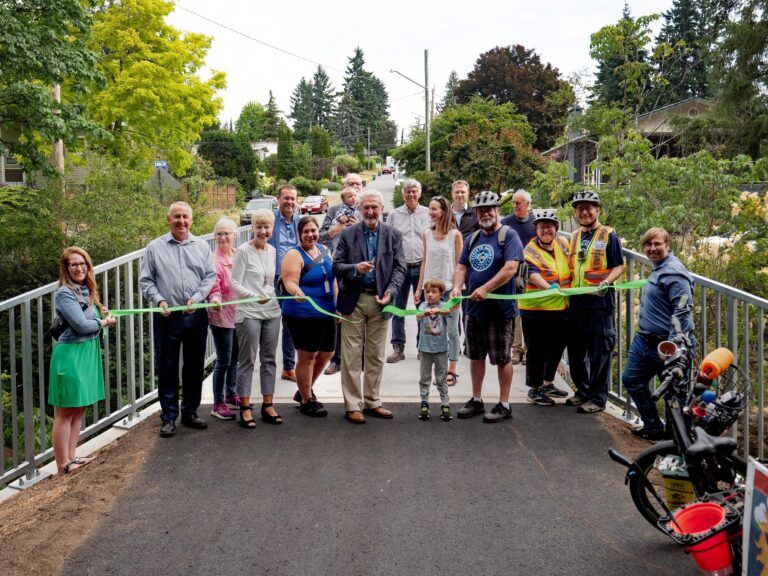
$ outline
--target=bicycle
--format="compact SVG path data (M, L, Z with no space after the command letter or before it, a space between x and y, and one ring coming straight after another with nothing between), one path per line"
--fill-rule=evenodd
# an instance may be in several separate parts
M663 398L667 432L672 439L654 444L631 461L614 449L609 450L610 458L628 468L625 478L634 504L643 517L652 525L686 548L694 546L713 534L703 535L700 539L680 538L675 515L692 502L711 502L720 504L726 512L727 520L719 527L727 536L735 563L741 559L741 524L747 463L735 453L737 445L733 438L719 436L734 425L749 400L749 382L746 376L733 362L733 355L725 348L720 348L707 355L699 367L694 380L691 373L694 359L692 341L681 329L678 320L672 317L675 337L659 344L658 351L666 363L661 375L661 384L652 396L655 400Z

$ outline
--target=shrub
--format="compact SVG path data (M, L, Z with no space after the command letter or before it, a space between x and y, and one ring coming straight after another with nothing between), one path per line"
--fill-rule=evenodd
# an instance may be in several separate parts
M299 191L300 195L306 196L315 194L315 190L316 190L314 181L304 177L299 176L291 179L290 182Z
M323 186L330 191L340 191L342 187L341 183L335 182L329 182Z
M362 169L362 163L354 156L344 154L334 157L333 163L340 175L345 175L350 172L360 172Z

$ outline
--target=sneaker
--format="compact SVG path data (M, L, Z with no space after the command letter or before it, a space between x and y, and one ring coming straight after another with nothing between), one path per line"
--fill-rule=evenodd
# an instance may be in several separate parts
M442 407L441 405L441 410L440 417L442 421L451 421L453 418L452 414L451 407L450 405L443 405Z
M300 412L305 415L310 417L319 418L326 417L328 414L321 403L317 402L315 399L311 399L304 404L300 405Z
M604 410L604 408L590 401L584 403L578 407L578 412L588 414L592 414L600 412Z
M485 413L483 418L483 422L488 423L495 423L500 422L503 420L509 419L512 417L511 408L505 408L502 403L499 402L493 407L489 413Z
M560 389L555 386L553 382L542 386L541 391L545 394L551 397L566 398L569 394L569 392Z
M429 420L430 418L430 413L429 404L426 402L422 402L420 406L419 415L419 419L422 420Z
M653 442L664 440L666 436L664 429L648 429L647 427L643 426L644 427L631 429L631 433L635 436L641 439Z
M325 368L324 373L326 375L332 375L338 373L340 370L340 363L336 362L330 362L328 366Z
M168 421L163 421L159 433L160 437L173 437L176 433L176 428L174 420L166 420Z
M301 393L297 390L293 396L293 400L296 402L301 403L302 401ZM317 400L317 398L313 390L312 393L312 400L318 401Z
M404 346L395 344L393 347L393 351L391 355L386 358L386 363L396 363L405 359L404 350Z
M235 394L236 395L230 395L226 396L224 403L231 409L239 409L240 404L240 400L239 396Z
M465 404L458 412L458 418L463 419L472 417L485 412L484 404L483 400L477 401L473 398L470 398Z
M576 394L565 401L566 406L576 407L580 406L586 402L582 397Z
M530 388L527 394L527 401L530 403L542 406L555 406L555 401L543 392L543 387L538 388Z
M215 403L212 408L211 415L219 419L224 420L231 420L235 419L235 414L226 403Z

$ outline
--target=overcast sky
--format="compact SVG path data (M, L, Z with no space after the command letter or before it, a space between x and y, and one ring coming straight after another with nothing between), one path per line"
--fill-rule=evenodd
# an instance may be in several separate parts
M342 87L344 71L355 47L360 46L365 53L366 67L384 82L390 95L390 115L400 128L409 129L424 113L423 92L414 84L388 70L395 69L424 85L424 50L429 50L429 86L435 88L436 100L440 102L450 70L455 70L461 79L466 77L480 54L496 46L519 44L535 49L543 61L551 63L565 76L583 69L593 70L593 63L589 56L589 36L602 26L616 22L621 15L623 0L468 0L366 2L346 0L289 0L262 2L250 0L179 0L169 22L179 30L199 32L214 38L207 60L208 68L226 72L228 88L220 94L223 99L222 121L236 120L244 104L250 101L266 103L270 88L285 115L290 112L290 95L302 76L310 79L319 64L323 65L338 90ZM669 10L673 0L637 0L631 5L634 16ZM274 48L287 51L306 59L294 57Z

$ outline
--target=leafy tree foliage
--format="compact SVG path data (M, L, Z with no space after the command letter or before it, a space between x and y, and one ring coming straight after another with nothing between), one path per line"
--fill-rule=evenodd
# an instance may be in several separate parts
M52 167L47 158L50 154L50 142L61 139L68 147L76 144L78 137L85 135L106 136L97 125L87 120L82 109L69 93L82 94L85 84L99 85L103 80L96 68L96 54L87 46L91 28L91 19L80 0L26 0L22 3L5 0L0 3L0 121L3 130L0 136L0 153L10 152L29 170L44 168L51 171ZM68 86L61 105L56 105L50 92L53 84Z
M316 125L311 128L310 141L312 160L312 178L317 179L325 178L330 179L332 174L332 151L330 134L322 126Z
M201 157L210 162L216 174L221 177L236 179L245 190L251 190L255 187L256 177L256 158L248 138L243 133L217 129L206 129L201 135L201 141L197 151Z
M314 98L314 89L313 84L302 77L299 83L295 88L291 96L291 111L290 116L293 121L293 130L296 138L303 141L307 139L309 135L310 129L314 122L316 117Z
M452 69L445 87L445 93L443 99L437 106L438 111L441 112L449 107L458 103L456 96L456 90L458 89L459 79L455 70Z
M473 190L488 189L502 191L508 188L523 186L532 179L534 170L542 166L543 162L531 146L535 140L535 133L523 115L516 113L514 105L509 102L501 104L476 98L467 104L461 104L448 108L433 121L431 136L431 155L437 190L447 190L452 181L460 178L468 180ZM423 132L414 132L409 143L396 149L392 154L408 173L412 174L425 168L424 151L425 141Z
M497 47L481 55L477 60L474 68L465 80L460 81L453 92L458 102L466 103L475 97L489 98L499 104L510 102L514 104L518 112L525 115L536 134L535 147L540 150L548 149L564 129L568 111L574 102L573 92L568 83L561 79L559 71L548 63L544 65L533 49L527 49L521 45Z
M358 46L350 59L346 70L342 98L336 111L334 130L336 137L347 149L351 149L357 141L366 141L369 129L371 136L371 148L375 150L386 150L394 144L391 128L384 123L388 120L389 97L383 82L370 72L364 69L365 61L363 51Z
M105 4L94 16L93 35L90 47L99 54L98 68L107 80L106 88L94 93L87 101L87 108L92 117L108 130L113 137L107 148L118 158L142 169L150 169L153 159L165 158L176 173L183 173L191 164L191 148L204 127L213 123L222 105L215 92L225 86L224 73L214 72L209 80L203 81L196 75L203 65L211 41L209 37L192 33L182 35L179 31L165 23L165 19L173 9L173 3L162 0L124 0Z
M252 142L260 141L265 139L265 133L266 111L261 104L254 102L249 102L243 107L235 125L236 131Z
M282 118L282 113L279 109L271 90L270 89L268 102L266 107L263 128L264 126L263 137L264 139L273 140L278 139L281 128L286 127L286 125Z
M328 76L322 66L318 66L317 70L313 76L311 83L313 96L314 124L319 126L327 130L331 130L333 123L333 117L335 109L336 99L336 93Z
M294 161L294 144L291 130L286 126L281 126L278 130L277 136L278 138L278 144L276 174L277 179L281 181L288 181L297 174Z

